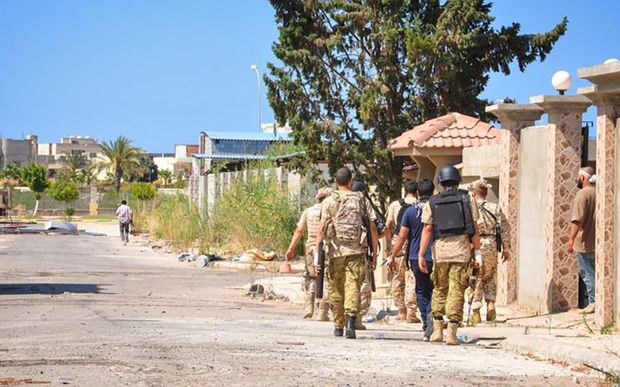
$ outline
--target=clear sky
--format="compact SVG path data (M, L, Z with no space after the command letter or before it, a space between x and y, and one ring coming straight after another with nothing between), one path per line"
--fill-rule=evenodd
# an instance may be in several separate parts
M256 76L249 68L254 63L264 72L267 62L274 60L270 45L278 37L272 10L267 0L104 0L1 0L0 5L0 136L18 138L30 134L38 134L41 142L57 141L61 136L87 135L107 141L121 134L132 138L137 145L156 152L171 152L174 144L197 143L199 131L257 131L257 91ZM577 68L600 63L611 57L620 58L620 30L617 24L620 7L619 0L496 0L493 7L498 23L520 22L525 33L547 31L566 14L570 22L568 31L545 62L532 65L523 73L515 72L511 76L493 75L484 97L494 99L510 96L523 103L532 95L554 93L549 77L557 70L567 70L576 78ZM263 88L263 122L273 122L273 114L267 103ZM586 83L576 79L572 92ZM593 120L595 116L591 109L585 119Z

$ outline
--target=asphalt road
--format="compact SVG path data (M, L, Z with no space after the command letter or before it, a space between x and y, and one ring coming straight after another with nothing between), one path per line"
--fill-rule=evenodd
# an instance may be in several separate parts
M356 341L332 337L332 324L300 320L300 310L287 303L255 300L246 296L240 288L249 281L249 274L198 269L134 244L124 248L116 238L63 236L0 236L0 385L40 383L44 385L305 385L342 385L359 386L390 385L571 385L577 376L581 385L595 384L593 378L561 365L542 362L499 349L486 349L473 346L449 347L421 342L422 332L404 325L378 326L359 334Z

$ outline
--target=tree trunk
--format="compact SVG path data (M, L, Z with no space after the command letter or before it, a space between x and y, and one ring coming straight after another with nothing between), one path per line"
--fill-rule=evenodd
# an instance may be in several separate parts
M32 217L33 216L34 218L37 214L39 205L39 199L37 199L35 203L35 207L33 213Z
M123 174L123 170L119 168L118 168L115 173L115 190L117 194L119 194L121 189L121 182Z

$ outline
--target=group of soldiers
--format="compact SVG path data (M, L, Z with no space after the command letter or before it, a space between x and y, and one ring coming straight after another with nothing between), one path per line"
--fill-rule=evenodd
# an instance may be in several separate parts
M490 185L483 179L470 183L469 191L458 189L462 179L456 167L447 166L440 170L438 179L442 189L440 194L434 194L435 186L431 180L405 183L405 196L389 205L385 225L377 216L364 185L354 181L352 171L346 167L340 168L335 174L336 190L329 187L321 188L316 197L317 203L303 212L286 255L288 260L295 259L298 246L306 233L305 264L302 283L305 304L304 318L312 318L318 309L318 321L328 321L331 309L334 325L334 335L355 339L357 330L365 329L362 319L370 307L372 274L377 266L379 239L385 237L390 258L386 262L392 275L392 295L399 314L395 319L412 323L422 323L425 341L443 342L447 318L446 344L458 345L457 330L462 323L466 289L470 286L471 273L477 273L472 289L473 295L471 325L479 324L482 320L480 312L484 301L487 305L486 321L495 321L496 274L500 250L504 260L508 259L505 231L505 220L497 205L486 200ZM316 299L317 279L327 277L321 299ZM327 258L324 267L318 264L322 255Z

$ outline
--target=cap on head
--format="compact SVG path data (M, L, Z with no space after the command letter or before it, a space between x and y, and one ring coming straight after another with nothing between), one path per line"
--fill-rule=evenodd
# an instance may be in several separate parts
M365 192L367 191L367 187L366 186L362 181L357 180L353 182L352 192Z
M330 187L323 187L321 188L320 188L315 198L317 202L320 202L329 196L333 191L334 190Z
M444 186L448 186L457 185L461 182L461 178L460 173L456 167L448 165L442 168L439 174L438 178L440 183Z
M488 192L488 189L492 188L492 185L487 182L484 178L482 178L473 182L468 185L468 190L474 193L475 193L486 196Z

